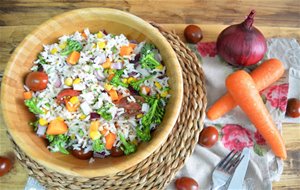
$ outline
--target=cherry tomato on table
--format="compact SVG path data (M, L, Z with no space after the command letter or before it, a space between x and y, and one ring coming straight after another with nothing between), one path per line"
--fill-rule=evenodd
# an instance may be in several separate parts
M48 81L48 75L44 72L34 71L36 72L31 72L26 76L25 83L28 88L33 91L39 91L43 90L47 87Z
M182 177L180 178L179 178L175 181L175 185L177 190L198 190L199 186L197 182L193 179L188 177Z
M300 116L300 100L295 98L292 98L288 100L287 108L286 111L286 115L290 117L296 118Z
M10 171L12 167L12 163L11 163L10 159L9 159L5 157L0 156L0 176L2 176L9 172Z
M184 33L184 35L186 39L187 42L196 44L197 43L203 38L202 31L198 26L194 25L189 25L185 28Z
M207 126L209 127L206 127L201 131L198 143L199 144L205 147L211 147L217 142L218 138L218 131L215 127L211 126Z

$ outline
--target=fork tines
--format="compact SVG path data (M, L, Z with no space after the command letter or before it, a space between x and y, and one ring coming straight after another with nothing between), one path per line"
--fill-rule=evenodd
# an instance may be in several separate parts
M245 156L241 156L241 152L239 151L232 150L217 166L218 167L222 170L224 170L229 172L233 172L233 171L243 158Z

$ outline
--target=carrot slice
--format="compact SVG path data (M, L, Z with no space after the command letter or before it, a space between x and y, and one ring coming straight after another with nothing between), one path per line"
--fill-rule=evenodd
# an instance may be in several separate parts
M112 89L108 92L113 102L114 101L120 99L118 98L118 94L116 90Z
M135 48L137 45L138 44L130 43L129 46L130 47L133 49L135 49Z
M23 92L23 96L25 100L31 99L33 95L32 96L32 91L25 91L27 92Z
M51 135L57 135L66 133L68 131L68 127L64 121L60 119L55 119L51 121L50 122L47 128L46 134Z
M80 52L74 51L69 55L69 57L67 59L67 63L72 64L70 65L75 65L78 61L80 57Z
M111 150L116 139L116 135L115 134L110 132L107 136L105 136L106 143L105 146L107 150Z
M98 131L98 129L100 125L100 121L98 120L94 121L92 121L90 127L90 131Z
M102 65L103 68L106 69L110 68L112 63L111 62L109 58L106 59L106 60Z
M254 81L258 90L260 91L264 89L276 81L283 75L284 71L285 70L283 65L279 60L275 59L269 59L260 65L250 74ZM236 103L231 96L228 92L219 99L209 108L207 112L207 116L210 120L214 120L219 118L230 111L238 105Z
M87 36L84 31L81 33L81 34L84 39L87 39Z
M255 126L259 132L263 137L271 148L275 155L285 160L287 156L285 145L281 136L272 118L264 104L254 82L254 81L248 73L242 70L240 70L228 76L226 80L226 86L228 91L234 100L246 114L250 120Z
M130 46L122 46L120 49L120 56L124 56L129 55L133 52L133 48Z

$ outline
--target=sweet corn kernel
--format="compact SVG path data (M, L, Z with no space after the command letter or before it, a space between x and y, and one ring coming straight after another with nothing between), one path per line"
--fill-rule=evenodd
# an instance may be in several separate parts
M139 119L143 117L143 114L139 114L135 117L137 117L137 119Z
M67 42L62 42L64 43L59 44L59 48L62 49L63 49L67 46Z
M65 79L64 82L65 85L70 86L73 84L73 79L69 77Z
M84 120L87 116L85 114L81 114L83 115L80 115L79 119L82 120Z
M108 72L108 74L114 74L116 72L112 69L109 69Z
M157 88L160 89L162 88L161 84L158 82L156 82L154 83Z
M96 48L96 44L94 42L92 45L92 49Z
M126 84L128 83L128 79L127 78L123 78L125 79L122 79L122 82Z
M72 96L74 97L70 98L69 102L70 100L70 104L71 102L74 106L75 105L79 103L79 100L77 96Z
M47 125L48 123L48 121L43 118L40 118L39 120L39 124L43 126Z
M73 82L73 84L79 84L81 82L80 78L76 78Z
M138 141L135 139L131 142L135 145L138 145Z
M57 48L53 48L50 52L52 54L58 53L56 52L58 51Z
M107 83L105 83L104 86L105 90L110 91L111 90L113 86Z
M105 48L106 44L106 43L102 41L103 42L97 42L97 46L100 50L101 49Z
M156 69L161 70L163 70L164 66L163 68L163 65L160 64L160 65L156 67Z
M75 140L75 134L72 134L71 136L71 140Z
M61 117L57 117L56 119L62 121L63 121L65 120Z
M103 36L103 34L100 30L97 34L97 38L102 38Z
M100 138L101 136L100 132L98 131L90 131L89 135L92 140L95 140Z
M128 80L129 85L131 82L137 81L135 80L137 79L133 77L129 77Z
M168 91L164 91L160 94L161 96L162 97L166 97L168 95Z

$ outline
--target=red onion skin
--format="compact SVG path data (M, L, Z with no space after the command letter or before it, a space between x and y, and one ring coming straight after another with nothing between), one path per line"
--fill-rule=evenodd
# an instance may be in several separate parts
M220 56L227 62L233 65L237 66L247 66L255 64L259 62L264 56L267 50L267 46L265 38L261 32L256 28L252 26L253 22L253 18L255 13L254 9L249 15L245 21L239 24L229 26L221 32L217 40L217 51Z

